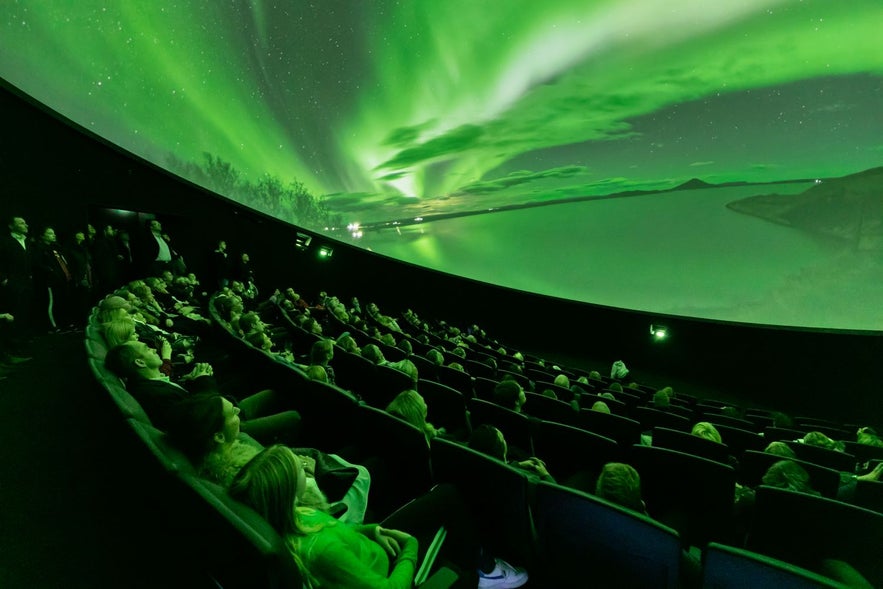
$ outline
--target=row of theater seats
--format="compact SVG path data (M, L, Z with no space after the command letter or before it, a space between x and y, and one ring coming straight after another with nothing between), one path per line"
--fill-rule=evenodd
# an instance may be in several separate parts
M356 378L337 354L333 363L339 382L354 382L362 401L349 391L325 383L306 381L300 369L254 348L228 331L230 341L251 364L250 369L275 375L275 386L291 390L305 416L308 440L329 451L358 445L368 453L383 456L381 476L375 478L371 501L391 507L438 482L451 482L462 489L493 552L532 568L532 576L558 587L588 575L596 586L676 587L684 544L704 546L706 586L745 586L735 579L788 578L797 586L837 586L795 566L714 541L737 542L730 526L736 470L724 463L665 448L636 446L640 429L631 438L620 441L565 424L528 418L435 382L421 379L416 387L429 404L431 421L456 429L486 422L505 430L506 435L545 460L555 476L589 487L605 462L628 459L641 473L650 514L678 514L671 527L571 487L535 481L522 471L449 440L434 438L427 448L422 431L380 410L398 391L413 386L407 378L397 381L391 369L366 362ZM859 562L861 571L877 579L881 571L863 549L865 539L879 537L883 516L817 497L807 511L800 494L761 487L758 493L757 510L748 547L810 566L819 553ZM756 484L774 456L749 450L740 473L746 483ZM817 523L824 538L811 550L802 550L810 536L791 533L808 514L820 513ZM818 466L812 473L829 498L836 495L838 472ZM826 535L837 522L849 522L855 534L850 538L840 533ZM667 430L675 439L682 432ZM520 425L512 428L510 418Z

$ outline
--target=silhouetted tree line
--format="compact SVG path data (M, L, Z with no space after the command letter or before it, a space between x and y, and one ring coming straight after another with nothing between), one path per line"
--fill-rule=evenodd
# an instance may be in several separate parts
M330 211L320 198L311 193L304 184L296 179L286 182L275 176L266 174L256 183L242 179L240 172L232 164L204 151L202 163L184 161L173 155L167 158L168 169L192 181L213 191L231 198L241 203L278 218L304 227L321 228L341 225L343 217Z

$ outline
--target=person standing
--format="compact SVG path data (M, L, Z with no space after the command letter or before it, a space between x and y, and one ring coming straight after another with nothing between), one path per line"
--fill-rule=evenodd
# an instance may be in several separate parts
M30 245L27 240L29 226L23 217L15 216L10 219L7 226L9 231L0 236L0 307L15 318L9 333L8 342L11 354L18 354L24 357L24 351L31 332L31 302L33 298L33 275Z
M39 240L35 246L34 268L35 272L35 285L38 291L38 300L40 304L42 319L39 320L42 328L47 328L52 334L71 327L70 308L72 275L67 260L58 247L56 234L53 227L47 227L41 232Z

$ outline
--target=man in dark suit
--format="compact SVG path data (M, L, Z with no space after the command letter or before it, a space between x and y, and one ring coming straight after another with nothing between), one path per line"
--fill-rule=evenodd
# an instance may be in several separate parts
M126 388L141 405L156 427L165 430L173 423L183 401L204 393L218 394L217 384L213 376L213 369L209 364L197 363L190 373L180 378L177 383L160 372L163 362L157 351L141 341L130 341L110 349L105 359L106 368L126 381ZM294 443L299 429L300 415L294 410L275 411L280 404L274 391L265 390L249 396L241 400L238 405L246 419L242 421L241 429L265 444L277 443Z
M16 216L11 218L8 224L8 231L0 235L0 307L15 317L9 338L9 344L14 353L22 353L31 332L31 302L33 298L33 275L30 245L27 240L28 226L24 218Z

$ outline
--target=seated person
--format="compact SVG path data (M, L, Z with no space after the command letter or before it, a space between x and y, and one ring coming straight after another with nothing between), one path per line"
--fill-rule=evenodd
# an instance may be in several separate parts
M310 366L319 366L325 370L327 381L331 384L335 384L334 369L329 365L334 356L334 348L332 340L328 339L323 339L313 343L310 352Z
M239 470L264 448L258 442L240 430L240 410L227 399L213 393L197 394L177 405L167 433L172 443L188 457L200 476L228 488ZM362 523L367 507L370 475L364 467L352 464L333 454L327 454L311 449L295 449L298 459L302 462L307 478L307 491L304 497L305 505L327 512L332 508L318 485L324 481L330 483L333 489L347 489L338 499L347 508L339 519L353 523Z
M295 364L295 358L292 352L287 349L280 351L275 350L275 344L268 333L261 331L256 331L245 337L246 342L255 347L272 355L278 360L292 364Z
M218 391L211 366L203 363L196 364L190 373L181 377L177 383L161 372L163 361L158 353L143 342L130 341L109 350L105 359L106 368L124 381L128 391L139 403L157 428L166 430L174 417L177 406L194 394ZM242 423L243 431L268 443L278 440L293 441L299 428L300 416L295 410L281 410L279 397L273 390L264 390L244 398L239 402L239 406L250 419Z
M722 443L722 439L720 434L717 429L710 422L697 422L693 427L691 431L692 435L718 443Z
M381 525L353 526L338 522L320 510L303 506L306 480L302 463L291 450L283 446L273 446L258 454L236 476L230 488L231 496L249 506L262 516L284 537L294 559L309 585L323 587L410 589L413 585L418 556L418 539L428 541L442 525L448 533L444 552L466 571L477 569L477 587L516 588L528 582L527 572L484 555L477 541L472 522L457 491L449 485L439 486L400 509ZM467 581L476 586L474 572ZM407 528L408 533L392 528Z
M397 370L405 374L410 377L414 387L416 388L419 378L418 370L415 364L411 361L407 359L404 359L397 362L387 362L386 366Z
M522 412L522 408L527 399L522 387L518 382L512 379L504 379L495 386L492 397L495 404L520 413Z
M380 348L375 344L368 344L362 348L362 357L365 358L378 365L385 365L387 362Z
M337 338L336 343L342 349L347 352L361 355L361 351L357 344L356 340L351 336L349 332L344 332Z
M594 402L590 410L610 414L611 412L608 405L603 401L598 400Z
M840 442L834 440L822 433L817 431L810 431L799 441L804 444L841 452L844 450L844 445Z
M307 376L310 380L314 380L325 383L329 383L327 374L325 370L322 366L316 365L312 365L307 367L306 372Z
M595 491L596 496L616 504L646 515L646 506L642 499L640 478L639 474L632 466L622 463L611 462L604 465L597 480Z
M555 483L555 479L547 470L543 461L536 457L529 457L523 460L508 461L508 445L503 434L499 429L487 424L483 424L473 430L468 443L469 448L488 455L535 476L540 480Z
M425 434L427 441L436 436L445 433L444 428L436 428L430 423L426 421L428 413L428 408L422 396L416 390L406 390L397 395L393 401L386 408L386 412L391 414L407 422L421 430Z
M797 458L794 452L786 443L779 441L773 441L763 451L766 453L777 455L786 458Z

